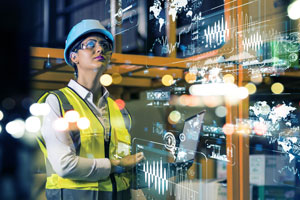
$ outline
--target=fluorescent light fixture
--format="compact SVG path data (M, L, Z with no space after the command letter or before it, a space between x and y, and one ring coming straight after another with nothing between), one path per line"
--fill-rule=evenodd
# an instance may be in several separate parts
M288 15L290 19L295 20L299 19L300 18L300 14L299 10L300 6L300 0L297 0L295 1L289 5L287 11L288 9Z

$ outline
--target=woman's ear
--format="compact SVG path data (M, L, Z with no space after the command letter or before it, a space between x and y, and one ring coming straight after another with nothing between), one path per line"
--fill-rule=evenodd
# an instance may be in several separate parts
M73 52L70 54L70 58L73 63L78 64L78 57L77 53Z

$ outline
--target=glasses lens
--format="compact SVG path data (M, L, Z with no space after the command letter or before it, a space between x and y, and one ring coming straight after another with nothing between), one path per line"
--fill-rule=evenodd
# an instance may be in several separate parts
M101 47L102 47L104 51L111 51L111 46L108 42L104 41L100 41L99 43Z
M92 40L90 40L86 43L85 48L88 49L93 49L95 47L96 41Z
M82 49L94 49L96 45L97 41L95 40L88 40L86 44L82 44ZM103 50L104 51L111 51L112 49L112 47L110 43L106 41L100 41L98 42L101 47Z

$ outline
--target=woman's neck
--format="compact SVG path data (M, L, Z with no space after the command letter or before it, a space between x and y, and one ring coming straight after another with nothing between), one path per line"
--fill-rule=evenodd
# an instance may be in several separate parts
M96 103L100 100L99 99L102 95L102 91L101 86L102 88L100 81L99 81L102 74L103 73L98 73L92 72L94 73L79 73L79 75L77 79L77 82L84 87L90 91L93 95L93 102Z

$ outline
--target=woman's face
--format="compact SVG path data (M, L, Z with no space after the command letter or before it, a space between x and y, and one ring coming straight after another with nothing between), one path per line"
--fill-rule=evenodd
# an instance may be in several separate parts
M82 41L79 49L77 52L77 67L79 71L81 71L79 74L85 71L86 70L91 70L104 72L107 68L107 64L109 63L112 53L112 48L110 43L103 37L99 35L91 35L86 38Z

